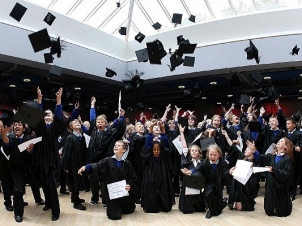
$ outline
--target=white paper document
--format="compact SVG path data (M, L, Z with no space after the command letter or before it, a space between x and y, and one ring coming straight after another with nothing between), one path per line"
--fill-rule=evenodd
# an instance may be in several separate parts
M276 145L275 143L272 143L268 148L265 153L266 154L272 154L274 151L274 147L275 149Z
M88 148L90 140L91 137L88 135L84 133L83 132L84 139L85 137L86 147Z
M172 142L177 150L178 150L179 154L181 155L183 151L183 148L182 143L180 139L180 136L179 136L175 138Z
M42 141L42 137L38 137L33 139L32 139L23 143L19 145L18 146L18 147L20 151L21 152L22 152L31 144L35 144Z
M191 145L196 141L201 138L202 134L202 131L194 140L190 145Z
M268 167L253 167L253 173L256 173L267 172L271 169Z
M233 175L234 180L235 179L244 185L245 185L248 180L252 174L253 173L252 166L252 162L250 162L243 160L237 160L236 167L232 175Z
M243 145L242 139L240 134L237 138L238 142L239 140L239 145L237 144L236 146L242 153Z
M200 192L200 189L191 188L189 187L185 187L185 195L196 195L200 194L201 190Z
M7 160L11 159L10 158L10 155L6 155L3 149L3 147L1 147L1 151L3 155L4 155Z
M125 188L126 184L126 180L123 180L121 181L109 184L107 186L110 200L115 199L122 197L127 196L129 195L128 191Z
M119 93L118 107L118 116L120 114L121 106L121 90Z

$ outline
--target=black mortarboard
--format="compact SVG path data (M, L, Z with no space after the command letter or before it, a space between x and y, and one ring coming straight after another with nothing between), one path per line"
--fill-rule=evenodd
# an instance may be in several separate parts
M12 123L12 121L8 113L6 112L2 112L0 116L0 120L2 121L4 126L8 126L9 127Z
M261 75L259 71L254 71L252 75L253 80L259 85L262 83L264 78L262 74Z
M61 52L62 50L60 37L59 37L56 39L51 40L51 45L50 52L52 55L57 54L57 57L60 58L61 56Z
M45 114L44 112L38 109L25 104L21 106L17 113L11 118L15 121L20 121L27 124L31 127L36 127L41 123L43 122Z
M51 47L52 43L49 35L46 28L44 29L39 31L31 34L29 35L28 36L32 45L34 52L38 52L40 51L48 48Z
M183 178L185 187L193 188L202 190L201 189L205 188L205 178L203 177L199 177L193 176L183 175Z
M26 101L26 105L27 105L33 108L39 109L39 105L37 101Z
M181 24L182 18L182 14L174 13L173 14L172 19L172 23L177 24Z
M243 104L249 105L250 104L251 96L245 95L241 95L240 101L239 102Z
M250 121L248 127L251 132L260 132L262 131L261 124L259 122L255 121L251 121L251 123Z
M145 36L145 35L140 32L135 36L135 40L139 42L140 43L144 40Z
M292 115L292 116L296 121L297 123L299 120L302 116L302 115L299 110L297 112Z
M43 21L46 22L50 27L56 18L54 15L48 12Z
M54 65L53 65L49 72L50 74L60 76L62 74L63 70L64 69L58 66Z
M105 75L106 77L110 77L110 78L114 76L114 75L117 76L116 72L108 68L106 68L107 73L106 71Z
M146 43L150 64L161 64L161 59L167 54L162 44L159 40L155 40L154 42L150 43Z
M53 59L54 59L51 53L45 53L44 56L45 63L53 63Z
M135 51L135 52L138 62L147 62L149 59L148 52L147 48L146 48L139 50Z
M268 122L270 118L271 118L273 114L271 112L270 114L264 115L263 118L264 118L266 122Z
M294 48L293 48L291 53L293 54L291 55L298 55L300 48L296 47L298 46L296 44Z
M195 61L195 57L185 56L183 66L185 66L194 67Z
M203 151L207 150L208 146L214 144L215 144L215 140L214 137L208 137L210 138L201 139L200 142L201 150Z
M27 9L27 8L18 3L17 2L9 15L19 22L20 22L20 21L25 13Z
M246 48L245 47L245 51L247 54L247 59L252 60L250 59L255 59L256 63L259 64L260 60L258 54L258 50L251 40L249 40L250 44L250 46Z
M184 63L184 59L180 56L178 54L178 50L177 50L171 55L170 60L171 67L170 65L170 71L174 71L176 67L177 67Z
M162 25L160 23L156 22L156 23L152 25L155 30L159 30L160 29Z
M190 21L195 23L195 18L197 18L193 15L190 15L189 20Z
M185 54L193 54L197 45L198 44L192 44L180 43L179 47L178 49L180 53Z
M127 28L125 27L120 27L119 32L121 35L126 35L127 31Z
M183 35L179 35L178 37L177 35L177 45L181 45L179 44L186 39L183 38Z

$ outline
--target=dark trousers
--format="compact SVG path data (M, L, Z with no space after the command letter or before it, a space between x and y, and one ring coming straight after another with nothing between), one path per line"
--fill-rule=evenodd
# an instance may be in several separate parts
M36 179L29 176L27 178L32 191L35 202L36 203L40 202L42 200L40 192L40 187L38 181Z
M220 196L221 195L216 194L213 191L209 193L207 197L206 195L206 201L210 212L212 216L217 216L221 214L223 209L226 205L226 204Z
M9 206L13 204L12 203L11 196L13 195L14 181L10 172L8 169L3 167L3 175L2 180L1 182L4 199L4 204L5 206Z
M81 204L79 196L79 191L74 191L72 192L71 193L71 202L75 204L73 205L76 205Z
M60 175L60 182L59 180L60 188L60 192L66 192L67 179L66 172L63 170L61 170Z
M48 183L47 186L43 185L43 189L45 196L45 206L47 206L51 208L52 214L54 216L59 216L60 214L60 208L57 190L54 176L54 172L52 168L50 168L47 175L45 175L47 178Z
M10 168L10 171L14 182L13 199L13 204L14 212L15 216L18 216L23 217L24 211L24 203L23 196L25 193L25 188L26 178L25 174L22 169L16 168Z
M98 202L99 200L99 195L100 185L100 181L98 180L91 180L91 179L90 177L90 182L91 190L92 194L91 201Z

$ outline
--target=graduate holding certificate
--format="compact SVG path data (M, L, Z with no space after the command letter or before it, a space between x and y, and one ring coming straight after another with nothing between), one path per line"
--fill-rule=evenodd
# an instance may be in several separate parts
M127 160L123 158L123 155L126 151L128 147L127 143L121 140L120 140L115 143L113 151L114 151L114 155L112 157L108 157L96 163L88 164L80 168L78 172L81 176L83 172L91 173L91 177L105 180L105 184L110 186L106 187L105 195L107 206L107 215L109 219L114 220L120 220L122 214L129 214L134 212L135 208L135 201L139 196L137 185L137 177L133 167L131 163ZM124 188L127 192L120 190L120 185L124 183L123 181L126 181Z

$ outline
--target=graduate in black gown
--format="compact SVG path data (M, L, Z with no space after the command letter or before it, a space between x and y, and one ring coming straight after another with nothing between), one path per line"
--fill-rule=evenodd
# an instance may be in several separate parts
M275 154L260 155L260 154L256 149L254 143L248 142L248 146L254 151L254 156L255 160L259 162L260 166L264 166L269 167L265 187L264 207L265 211L268 216L272 216L285 217L290 215L292 211L292 201L290 197L290 179L292 171L293 151L293 144L288 138L284 137L278 141L276 146L277 150Z
M136 185L137 179L136 174L132 165L128 160L124 159L123 155L126 151L128 147L127 143L121 140L120 140L115 143L113 151L114 151L114 155L103 159L97 163L89 164L80 168L78 172L80 175L84 172L90 173L92 178L97 177L100 179L104 179L106 185L124 180L126 180L126 185L125 189L129 192L129 196L126 196L110 200L109 197L108 190L106 193L107 215L109 219L114 220L120 220L123 214L130 214L134 212L135 208L135 201L139 197L139 193Z
M145 150L142 154L145 166L144 176L143 180L142 189L141 205L144 211L151 213L156 213L161 211L165 212L169 212L175 202L171 179L168 166L170 153L169 152L169 147L166 133L164 123L159 121L157 125L160 127L161 132L160 137L154 137L153 133L153 129L156 125L156 122L151 122L149 132L146 138Z
M56 181L54 175L59 175L60 169L60 159L58 151L58 138L66 128L66 124L62 123L63 111L61 101L63 90L61 87L56 94L56 106L54 115L50 109L45 111L44 123L41 129L36 131L37 137L42 136L42 141L35 145L35 151L38 157L38 165L39 179L45 195L45 206L42 211L46 211L51 209L51 220L54 221L58 220L60 215L60 208L57 190L57 186ZM42 110L42 95L41 91L38 86L37 90L38 100L40 109Z
M86 210L86 207L82 205L85 200L79 198L79 192L85 190L85 177L78 175L78 169L82 166L86 164L85 158L86 160L87 149L85 139L81 133L81 125L79 119L74 119L70 124L70 128L72 129L72 133L67 136L61 161L61 166L63 170L67 173L67 179L69 190L71 193L71 202L74 203L73 208L80 210Z
M223 196L223 187L229 184L230 180L230 177L228 165L222 158L223 154L219 146L217 145L209 145L207 152L207 159L205 160L200 168L203 175L204 175L206 184L205 191L206 200L209 210L206 215L206 218L210 218L213 216L217 216L222 213L222 210L227 206L227 200Z
M18 147L18 145L33 138L25 133L25 124L18 122L13 122L14 130L14 136L7 137L8 127L2 127L1 132L2 137L3 141L3 149L5 154L10 157L8 163L8 169L12 176L14 182L13 197L13 206L15 218L16 222L23 222L24 207L24 203L23 196L25 193L26 178L26 174L33 175L33 172L29 172L34 169L32 169L29 163L30 159L30 155L33 155L34 144L31 144L25 148L27 149L21 152Z
M144 126L141 122L137 122L135 125L135 133L132 137L131 154L131 162L137 175L137 184L140 190L141 190L143 178L143 161L141 155L142 151L143 152L145 145L146 135L144 134L145 132ZM138 201L137 199L137 202L139 205L140 201L140 196Z
M229 192L228 205L232 211L235 205L235 210L242 211L254 211L255 200L254 199L254 190L258 190L258 178L253 173L245 185L234 179L233 179L229 188ZM231 148L230 149L228 155L228 160L236 163L238 159L239 160L243 160L253 162L253 166L255 165L255 161L253 155L253 150L249 147L246 148L244 152L240 151L233 142L228 135L226 131L222 131L222 132ZM232 174L236 167L232 167L230 170L230 174Z
M182 167L181 171L185 173L189 170L192 172L191 176L198 177L204 177L199 170L197 169L201 167L201 156L202 156L200 147L196 145L191 145L188 149L184 136L184 129L179 124L179 129L181 137L183 148L183 152L181 156L181 163ZM204 193L201 189L195 189L198 194L190 195L186 194L187 186L183 180L182 188L179 200L179 210L185 214L196 212L205 212L206 205ZM188 152L189 149L189 154Z

